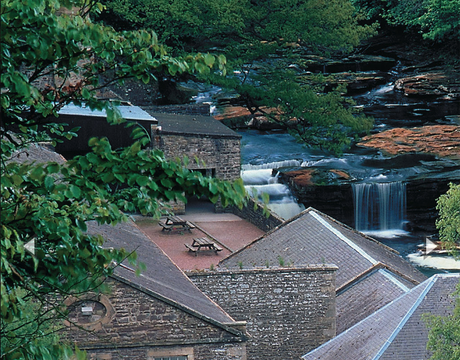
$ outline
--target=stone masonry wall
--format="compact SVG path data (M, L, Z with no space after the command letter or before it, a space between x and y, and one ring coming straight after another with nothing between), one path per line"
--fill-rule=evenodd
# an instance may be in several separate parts
M83 331L76 326L67 324L67 336L72 342L76 342L81 349L86 349L91 358L100 359L153 359L164 353L179 355L189 355L188 360L199 359L218 359L227 360L246 359L245 343L241 341L241 337L232 334L217 326L128 285L116 280L111 279L108 284L111 290L110 294L104 295L106 308L113 308L108 312L112 313L111 321L83 324L89 331Z
M163 134L156 140L158 149L159 147L168 159L182 158L186 155L190 161L188 167L191 169L215 169L214 177L224 180L234 180L240 178L240 142L239 138L214 137L194 134L189 135ZM195 162L195 158L199 158L199 163Z
M213 177L224 180L237 180L240 176L240 138L217 137L193 134L163 134L163 135L153 135L153 146L162 150L168 159L183 159L186 155L189 159L188 169L201 170L204 175ZM171 202L169 205L174 214L185 214L185 204L182 202ZM215 205L215 212L222 212L225 210L219 200ZM197 164L196 158L199 160Z
M215 301L237 321L246 321L248 333L250 337L247 344L247 355L249 360L276 359L282 360L291 359L296 359L330 339L336 334L335 275L336 266L318 266L290 268L280 268L192 273L187 274L191 279L201 290Z
M260 203L256 202L253 198L249 198L247 206L246 206L241 209L235 206L231 207L230 211L234 214L246 220L256 226L260 229L266 232L271 230L283 223L285 221L272 212L267 216L264 214L263 207Z

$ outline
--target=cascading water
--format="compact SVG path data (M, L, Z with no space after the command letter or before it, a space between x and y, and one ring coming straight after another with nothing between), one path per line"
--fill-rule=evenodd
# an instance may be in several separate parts
M399 181L394 182L383 182L361 183L353 184L355 220L355 228L360 231L367 232L393 233L404 232L403 228L405 220L406 200L406 194L405 183Z
M273 169L290 166L291 167L299 166L300 162L296 160L287 160L285 161L268 163L259 165L252 165L246 164L242 166L241 177L245 185L246 189L251 195L254 191L256 196L261 196L262 192L269 196L269 200L268 207L277 215L284 219L288 219L298 214L304 209L303 205L297 203L290 190L287 186L278 182L278 177L273 175Z

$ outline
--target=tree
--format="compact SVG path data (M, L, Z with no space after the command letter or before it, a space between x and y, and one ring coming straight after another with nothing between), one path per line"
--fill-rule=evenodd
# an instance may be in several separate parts
M456 291L453 295L455 299L455 306L452 315L448 316L443 316L425 315L424 319L429 329L429 336L427 345L427 349L433 352L433 354L430 360L455 360L460 358L460 284L459 284Z
M353 3L370 18L378 18L392 25L399 26L403 26L414 29L420 33L424 39L439 42L453 42L458 44L460 37L460 4L458 1L446 0L390 0L386 1L372 0L353 0Z
M460 282L453 296L455 300L455 305L452 314L448 316L436 316L428 314L424 315L424 319L429 329L429 336L427 345L427 349L433 352L431 360L454 360L460 358ZM453 251L453 255L458 257L458 253L457 248L460 244L460 184L450 183L448 192L440 196L437 202L437 209L440 215L436 221L436 226L439 231L439 237L444 247Z
M439 232L439 237L444 247L452 251L454 255L459 256L458 252L458 248L460 245L460 184L456 184L450 183L448 192L440 196L437 201L437 209L439 212L439 216L436 222L436 226Z
M105 0L110 15L104 17L105 21L120 20L134 28L147 28L155 30L165 42L180 49L205 51L211 48L220 50L228 60L229 75L225 78L209 75L207 81L235 91L239 94L239 101L248 107L252 114L262 114L270 120L283 123L300 140L310 145L324 148L340 153L349 147L356 135L364 135L372 126L372 120L364 116L357 116L356 108L343 95L345 89L339 88L329 95L325 89L325 82L323 78L305 74L307 54L341 54L349 52L363 40L375 33L375 25L360 25L349 0L318 1L314 0L268 1L240 0L183 0L169 1Z
M143 214L158 216L163 202L195 194L207 196L214 202L220 199L224 205L233 204L241 206L244 201L244 188L241 181L231 183L208 178L186 169L183 163L166 161L161 151L147 149L149 140L143 129L133 124L133 144L127 148L114 150L107 139L90 139L91 152L65 162L33 163L15 161L17 153L38 141L59 142L77 136L76 129L69 129L53 120L61 107L69 103L107 111L109 122L122 122L115 105L97 100L97 91L106 85L100 81L102 74L114 75L110 81L121 81L132 76L146 82L165 73L172 77L179 73L200 74L225 71L225 57L199 53L173 57L158 43L155 33L145 31L117 32L112 28L93 23L87 15L102 8L97 2L81 0L35 0L29 1L7 0L2 3L0 16L2 65L0 102L1 106L1 161L0 165L1 189L0 239L1 243L1 314L2 358L45 359L68 358L72 352L68 347L56 343L53 333L67 314L61 303L65 297L100 288L107 276L113 273L114 266L127 259L135 262L136 255L121 249L105 249L103 237L87 234L87 221L114 225L127 220L127 212L139 211ZM35 256L26 251L25 246L32 239L36 244ZM32 314L27 307L34 306Z

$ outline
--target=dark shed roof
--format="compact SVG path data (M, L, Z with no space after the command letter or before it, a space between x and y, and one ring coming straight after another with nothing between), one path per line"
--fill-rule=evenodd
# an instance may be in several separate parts
M428 330L421 316L427 313L444 316L452 313L455 301L452 295L460 280L460 274L439 274L432 277L390 303L343 333L302 357L304 360L323 359L365 360L409 359L420 360L429 358L431 354L426 349L428 338Z
M234 131L230 129L219 121L210 116L196 115L183 115L151 112L146 106L144 110L157 119L158 123L161 128L161 134L171 134L194 135L204 135L214 137L237 138L241 138L241 136Z

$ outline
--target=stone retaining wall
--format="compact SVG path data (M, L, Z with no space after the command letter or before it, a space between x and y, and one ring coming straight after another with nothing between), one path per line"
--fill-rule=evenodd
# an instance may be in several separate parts
M247 332L250 336L247 345L247 351L248 359L255 360L277 359L281 360L296 359L330 339L336 334L335 272L338 268L333 265L322 266L275 268L197 273L191 272L187 274L196 285L206 294L215 301L231 316L238 321L247 321Z
M229 207L229 211L238 216L242 218L256 226L263 231L267 232L273 229L283 223L284 221L274 213L270 213L267 217L263 210L263 205L256 201L252 198L250 198L247 205L241 209L235 206Z

